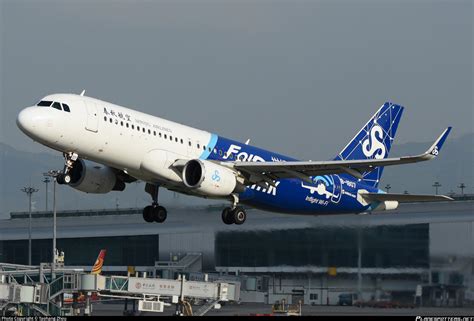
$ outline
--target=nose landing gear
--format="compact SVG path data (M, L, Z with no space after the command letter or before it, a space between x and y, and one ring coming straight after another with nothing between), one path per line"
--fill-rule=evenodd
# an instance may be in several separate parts
M65 163L63 171L59 173L56 179L58 184L67 184L71 183L72 178L71 175L71 171L74 166L74 164L77 160L78 158L78 154L76 153L71 152L67 153L64 153L63 155L65 159Z
M155 222L162 223L166 220L167 216L167 211L165 207L158 205L158 196L159 186L147 183L145 187L145 191L151 195L153 200L152 205L146 206L143 210L143 218L147 223Z

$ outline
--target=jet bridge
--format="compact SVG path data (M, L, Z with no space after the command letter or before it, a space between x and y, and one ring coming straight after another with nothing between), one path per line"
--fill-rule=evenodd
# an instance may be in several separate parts
M90 299L92 293L96 293L98 297L138 300L138 311L163 312L165 305L176 304L180 309L184 309L189 299L200 299L208 302L193 314L202 316L220 301L238 301L240 297L240 282L219 281L209 282L187 281L184 276L176 280L149 278L145 275L140 277L91 275L81 270L64 267L56 267L51 271L51 266L43 263L39 266L24 266L0 263L0 315L11 306L24 306L27 315L37 314L45 316L55 315L53 316L76 315L75 303L69 307L63 304L64 294L72 294L76 304L79 293L85 294L85 314L90 314L93 304Z

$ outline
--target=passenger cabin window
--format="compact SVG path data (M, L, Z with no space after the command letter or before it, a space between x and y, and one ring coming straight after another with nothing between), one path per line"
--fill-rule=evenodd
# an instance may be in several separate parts
M70 112L70 109L68 105L63 103L62 106L64 111L69 112Z
M52 101L41 101L36 105L39 106L46 107L50 107L53 103Z

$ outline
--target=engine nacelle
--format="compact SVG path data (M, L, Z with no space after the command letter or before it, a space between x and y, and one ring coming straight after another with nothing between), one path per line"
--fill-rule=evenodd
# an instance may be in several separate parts
M123 191L125 188L125 183L118 179L114 171L110 167L78 159L75 163L70 173L71 179L69 186L86 193L94 193L98 194L107 193L113 190Z
M390 201L384 201L379 204L373 211L394 210L397 209L400 202L392 200Z
M237 179L235 173L229 168L204 160L193 159L187 162L184 167L182 173L182 179L185 185L190 188L203 195L216 196L226 196L231 194L237 187Z

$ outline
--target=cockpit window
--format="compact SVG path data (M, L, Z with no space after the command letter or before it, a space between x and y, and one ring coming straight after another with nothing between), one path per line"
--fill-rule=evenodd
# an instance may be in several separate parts
M49 101L41 101L37 103L37 106L46 107L52 107L59 110L67 112L70 112L70 109L68 105L64 103Z
M51 101L41 101L36 105L39 106L49 107L54 103Z
M61 104L58 102L54 102L52 106L54 108L62 111Z

